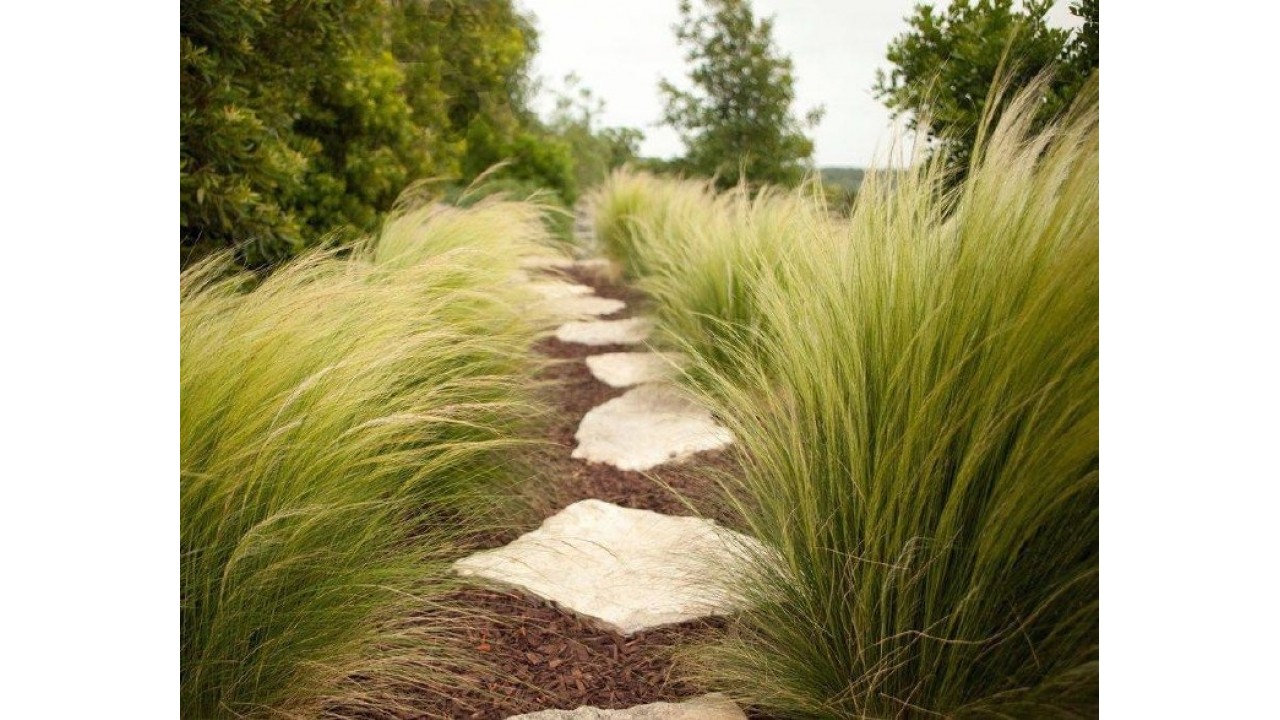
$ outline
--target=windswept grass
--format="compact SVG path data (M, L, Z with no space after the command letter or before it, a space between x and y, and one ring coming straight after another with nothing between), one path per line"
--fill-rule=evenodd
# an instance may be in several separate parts
M1096 716L1098 672L1098 143L1096 95L1069 118L1039 134L1030 133L1034 89L1016 98L980 150L966 182L950 191L941 167L925 164L888 182L868 176L849 221L829 220L800 197L666 199L648 190L659 181L617 176L596 207L609 208L611 191L623 197L600 229L658 300L663 328L695 361L698 385L733 430L748 455L745 475L729 481L747 525L778 554L757 559L756 573L736 588L753 603L722 643L700 649L694 666L713 684L784 717L913 718L944 717L1055 718ZM732 247L718 254L703 247L717 242ZM694 194L686 184L664 192Z
M430 205L395 213L378 240L350 251L307 254L258 282L243 274L228 275L230 258L217 256L183 273L181 313L181 543L182 701L184 717L284 716L310 718L407 707L415 688L448 693L457 681L444 670L468 659L458 653L453 628L412 622L450 587L446 564L456 556L456 541L485 515L491 494L508 480L503 454L521 441L521 425L537 410L527 394L534 370L527 349L548 322L529 310L533 302L511 278L521 257L540 252L545 235L536 207L495 199L472 211Z
M766 284L788 294L791 277L783 271L796 255L821 255L829 253L830 233L822 232L829 223L814 186L806 186L794 194L768 188L752 194L742 188L716 194L710 182L666 179L623 170L615 172L593 195L597 232L608 254L617 260L655 302L655 311L668 338L677 343L697 345L718 366L729 364L734 359L720 350L765 331L772 318L759 310L755 290Z

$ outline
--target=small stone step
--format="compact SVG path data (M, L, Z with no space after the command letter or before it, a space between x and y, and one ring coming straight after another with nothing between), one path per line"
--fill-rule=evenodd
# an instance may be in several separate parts
M651 383L639 386L588 411L583 418L575 435L578 444L572 453L572 458L607 463L626 471L644 471L665 463L677 462L698 452L724 448L733 442L732 432L715 422L710 412L691 400L676 387L668 384Z
M574 319L586 317L608 315L625 309L626 305L623 301L614 299L591 296L578 296L545 301L546 305L558 319Z
M556 338L562 341L596 346L620 344L635 344L644 342L648 337L652 329L652 321L646 318L629 318L620 320L577 321L565 323L557 329Z
M609 710L586 706L571 710L546 710L511 717L507 720L745 720L745 715L731 699L719 693L712 693L678 703L659 702L622 709Z
M662 381L675 377L687 360L683 354L670 352L618 352L589 356L584 360L594 377L612 387L619 388L657 381Z
M734 611L736 606L718 590L741 568L745 552L758 553L762 547L754 539L721 527L708 519L665 515L646 510L625 508L596 499L578 501L544 521L541 526L503 547L475 554L453 564L459 576L476 578L501 587L511 587L555 603L622 635Z
M594 296L594 289L586 285L549 280L528 283L528 287L544 298L544 305L552 315L567 320L572 320L587 317L611 314L625 309L626 305L624 301Z
M574 297L594 296L594 289L590 286L572 283L547 280L528 283L530 289L547 299L552 300Z

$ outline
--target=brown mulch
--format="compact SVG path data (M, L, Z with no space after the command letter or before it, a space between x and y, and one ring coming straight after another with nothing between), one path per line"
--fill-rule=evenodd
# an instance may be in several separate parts
M581 419L589 410L625 393L629 388L613 388L595 379L581 359L589 355L609 352L635 350L632 346L590 347L557 341L553 338L542 342L538 351L565 361L549 367L544 378L555 381L547 397L556 407L556 412L544 420L545 438L553 444L536 453L533 462L548 481L536 489L537 496L532 499L540 516L545 517L576 501L593 497L626 507L677 515L703 514L731 527L735 524L731 512L724 508L716 485L715 474L733 472L737 466L736 451L730 450L701 453L682 463L661 466L646 472L623 471L604 463L589 463L571 458L571 453L576 444L574 437Z
M600 628L585 619L534 600L498 591L476 589L465 591L459 599L493 617L491 622L466 631L472 648L497 665L498 671L484 677L462 677L458 691L431 710L435 713L456 718L496 719L544 709L571 709L586 705L608 708L622 708L659 701L677 701L706 692L682 681L672 673L671 651L682 645L708 639L725 623L717 618L646 631L627 637Z

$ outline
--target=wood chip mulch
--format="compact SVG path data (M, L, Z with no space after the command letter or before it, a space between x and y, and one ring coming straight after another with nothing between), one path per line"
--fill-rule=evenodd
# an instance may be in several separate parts
M706 692L680 680L672 671L671 651L684 644L708 639L723 626L723 620L711 619L641 632L628 638L598 627L589 621L536 600L509 593L478 589L464 591L459 599L493 617L492 622L472 628L467 634L474 650L494 664L497 671L481 677L462 677L457 695L440 701L433 714L458 718L495 719L546 709L571 709L586 705L607 708L622 708L659 701L676 701Z

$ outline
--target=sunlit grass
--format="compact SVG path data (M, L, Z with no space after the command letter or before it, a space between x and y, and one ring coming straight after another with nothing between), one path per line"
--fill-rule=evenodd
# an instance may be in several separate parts
M410 706L415 687L447 695L457 685L448 668L472 661L458 652L455 627L411 622L412 615L434 609L436 619L450 615L434 605L451 587L446 564L457 555L456 541L483 519L495 494L511 480L505 455L522 441L521 429L537 408L528 394L534 370L528 348L549 321L531 310L532 298L511 278L522 257L543 252L544 231L536 207L496 200L470 212L435 205L403 210L389 220L381 238L349 252L312 252L257 282L243 274L228 275L229 257L215 257L182 274L181 475L182 704L185 717L282 716L308 717Z
M848 221L831 220L803 195L711 198L691 185L618 175L596 200L602 237L654 296L665 336L694 358L696 385L733 430L747 457L744 475L727 481L748 527L779 554L757 561L757 574L736 587L755 608L735 621L725 641L701 649L691 666L717 687L784 717L1093 717L1098 709L1098 137L1096 104L1038 135L1028 131L1034 89L1018 97L985 144L965 183L951 188L941 167L927 163L892 178L868 177Z

